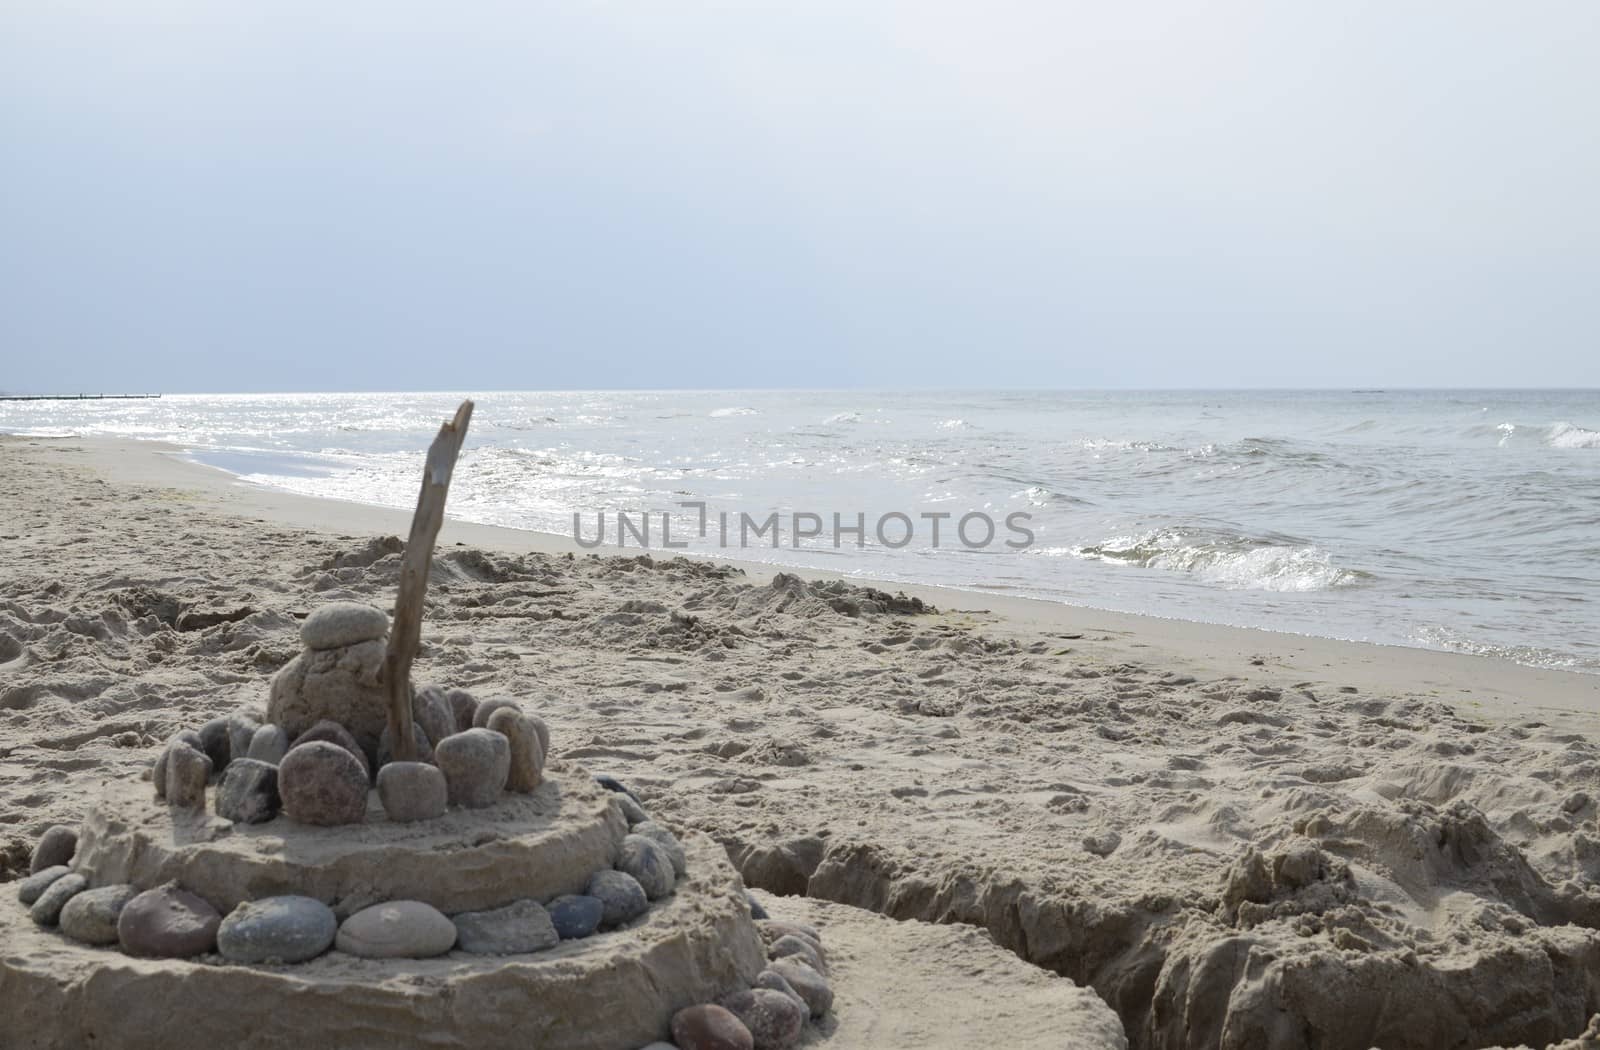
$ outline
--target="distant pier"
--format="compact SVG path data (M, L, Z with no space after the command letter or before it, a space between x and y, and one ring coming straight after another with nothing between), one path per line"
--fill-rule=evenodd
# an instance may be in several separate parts
M115 399L159 399L162 394L92 394L80 393L78 394L32 395L8 395L0 394L0 401L36 401L59 400L92 400Z

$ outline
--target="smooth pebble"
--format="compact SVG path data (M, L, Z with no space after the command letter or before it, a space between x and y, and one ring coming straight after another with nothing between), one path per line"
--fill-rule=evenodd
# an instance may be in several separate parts
M734 993L721 1000L721 1004L742 1021L753 1037L755 1050L786 1050L797 1043L804 1027L805 1019L804 1009L784 993L764 988L755 988Z
M53 882L70 873L70 868L63 863L37 872L20 881L18 885L18 899L23 905L32 906Z
M493 712L488 721L486 728L505 737L508 741L510 760L506 789L514 792L531 794L542 782L545 755L532 719L518 711L508 708L502 708Z
M221 920L217 933L218 950L223 957L238 963L294 963L306 961L327 951L334 941L339 924L332 910L321 901L298 895L284 895L243 902Z
M333 826L359 823L364 819L368 797L368 779L365 771L347 749L324 740L294 745L278 767L278 788L286 815L299 823L322 826Z
M604 907L600 899L585 895L564 895L551 901L547 907L553 925L562 940L586 938L597 931L603 919Z
M636 879L623 872L604 868L592 875L585 889L585 895L599 899L602 905L602 926L611 927L623 924L641 915L648 910L649 902L645 891Z
M487 955L506 955L536 952L556 946L560 937L547 910L535 900L524 899L496 909L458 914L451 917L457 931L457 947L462 951Z
M46 830L37 842L31 855L29 871L31 875L53 867L69 864L76 851L78 834L74 828L64 825L54 825Z
M230 763L217 788L214 808L218 816L236 823L252 824L270 821L277 815L281 807L281 799L278 788L278 767L265 761L253 758L244 758Z
M187 958L214 950L221 917L211 905L194 894L170 883L135 895L124 905L118 917L118 940L124 952L136 956L162 958Z
M287 753L289 746L288 734L282 727L270 724L261 726L253 733L246 757L255 760L276 765Z
M300 634L302 642L307 648L315 650L334 649L384 637L388 631L389 623L387 614L372 606L360 602L329 602L312 611L301 625Z
M796 956L787 956L771 961L768 970L782 977L805 1002L811 1017L821 1017L827 1014L833 1002L833 993L826 978L814 968Z
M62 910L73 897L87 888L88 882L86 877L77 873L70 873L53 881L30 907L30 916L35 923L42 926L52 926L56 924Z
M124 884L84 890L71 898L62 910L59 919L59 927L63 934L79 942L91 945L105 945L117 943L118 937L117 924L122 909L138 892L133 886Z
M638 834L630 834L624 837L616 865L617 869L635 878L643 888L648 899L655 900L671 893L676 881L673 862L667 851L653 839Z
M457 929L450 919L428 904L413 900L398 900L371 906L353 914L340 925L335 942L340 951L367 958L426 958L445 954L456 944Z
M654 841L668 854L675 876L682 877L687 873L687 859L685 850L675 835L666 827L653 821L642 821L631 828L631 834L641 835Z
M418 762L392 762L380 767L377 786L380 800L386 815L391 821L406 823L437 818L445 814L448 802L447 782L443 773L434 766Z
M674 1041L681 1050L753 1050L755 1042L749 1029L736 1015L724 1007L714 1004L699 1004L682 1009L673 1015L670 1026Z
M435 762L446 777L450 804L476 808L486 807L500 800L505 788L510 766L510 746L505 736L484 728L474 728L448 737L435 747Z
M185 745L172 748L168 755L166 767L166 800L169 806L179 810L200 811L205 808L207 785L213 769L211 761L202 750Z

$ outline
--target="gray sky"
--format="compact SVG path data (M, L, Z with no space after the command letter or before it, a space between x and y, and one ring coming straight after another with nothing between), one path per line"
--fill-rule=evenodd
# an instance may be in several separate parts
M1207 3L811 2L476 4L12 1L0 13L0 389L272 390L602 387L1600 385L1600 2L1219 0Z

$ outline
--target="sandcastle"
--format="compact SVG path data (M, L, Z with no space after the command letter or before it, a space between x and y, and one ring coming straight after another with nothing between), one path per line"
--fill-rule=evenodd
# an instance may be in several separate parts
M319 606L300 625L304 650L273 675L266 703L174 734L153 762L150 781L111 782L77 828L53 827L40 840L14 905L0 909L0 998L27 1045L165 1046L288 1045L558 1046L575 1050L630 1050L671 1037L679 1047L789 1047L831 1006L826 959L816 929L767 921L715 841L656 823L624 785L558 759L549 725L513 698L476 699L464 690L410 685L409 669L420 631L422 598L451 470L471 412L468 402L431 448L392 625L383 610L344 601Z

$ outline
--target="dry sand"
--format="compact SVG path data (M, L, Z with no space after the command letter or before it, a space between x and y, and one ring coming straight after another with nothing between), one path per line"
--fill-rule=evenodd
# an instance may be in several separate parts
M981 594L906 588L937 612L817 575L813 581L712 561L573 556L562 539L451 522L442 535L417 678L524 699L553 725L556 751L627 780L658 815L712 833L755 887L855 904L896 918L971 923L1026 960L1090 986L1119 1013L1133 1047L1475 1047L1576 1039L1600 1005L1600 751L1600 679L1451 655L1165 621ZM391 602L405 513L257 491L144 444L3 438L0 464L0 862L13 877L44 827L77 820L101 778L139 773L168 732L264 698L266 677L297 651L297 618L332 598ZM985 986L948 947L950 994L981 1009Z

